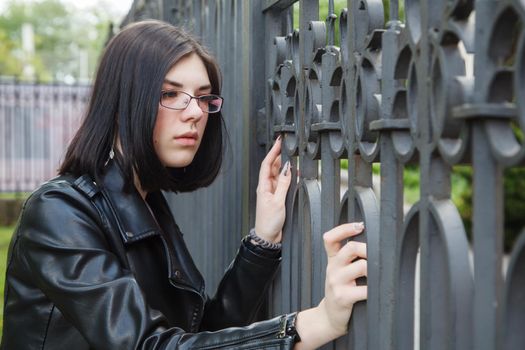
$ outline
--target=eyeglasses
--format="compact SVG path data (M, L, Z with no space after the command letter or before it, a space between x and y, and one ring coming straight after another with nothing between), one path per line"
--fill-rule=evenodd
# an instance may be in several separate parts
M220 111L222 106L223 100L221 96L211 94L198 96L193 96L185 92L181 91L173 90L167 91L161 91L160 104L164 107L175 110L183 110L187 108L192 99L196 99L199 107L203 112L208 113L216 113Z

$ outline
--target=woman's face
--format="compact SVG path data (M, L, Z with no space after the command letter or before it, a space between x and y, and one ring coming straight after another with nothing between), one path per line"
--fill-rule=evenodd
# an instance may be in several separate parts
M188 166L192 161L201 143L208 117L208 113L203 112L199 106L196 99L192 99L184 110L175 110L164 107L159 102L159 108L153 134L154 148L159 159L164 166L178 168ZM164 91L181 91L193 96L210 94L211 86L205 65L197 54L189 54L177 62L166 75L162 89Z

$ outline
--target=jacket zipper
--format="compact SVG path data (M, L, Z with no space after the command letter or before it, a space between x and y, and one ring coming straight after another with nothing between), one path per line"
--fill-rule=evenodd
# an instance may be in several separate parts
M274 339L282 339L286 338L286 316L284 315L280 317L279 328L273 328L269 330L265 330L251 335L243 338L218 344L208 345L202 347L198 347L198 349L206 350L207 349L218 349L222 348L227 347L233 344L245 344L251 341L259 338L261 339L265 338L270 335L275 335L276 331L279 331Z

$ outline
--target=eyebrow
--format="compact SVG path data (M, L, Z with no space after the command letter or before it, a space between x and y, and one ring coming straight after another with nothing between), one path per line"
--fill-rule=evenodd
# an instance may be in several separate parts
M167 84L174 86L172 87L182 88L183 86L184 85L178 82L166 79L164 79L164 83ZM199 87L197 90L198 91L210 90L211 89L211 85L210 84L206 84Z

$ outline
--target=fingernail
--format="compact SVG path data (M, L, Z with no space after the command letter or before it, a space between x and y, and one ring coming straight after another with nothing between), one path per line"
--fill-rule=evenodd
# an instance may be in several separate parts
M276 140L277 141L281 140L281 135L280 133Z
M282 172L286 177L288 174L288 172L290 168L290 161L287 161L283 167Z
M354 229L357 231L362 231L364 228L364 223L362 222L357 222L359 223L354 223Z

